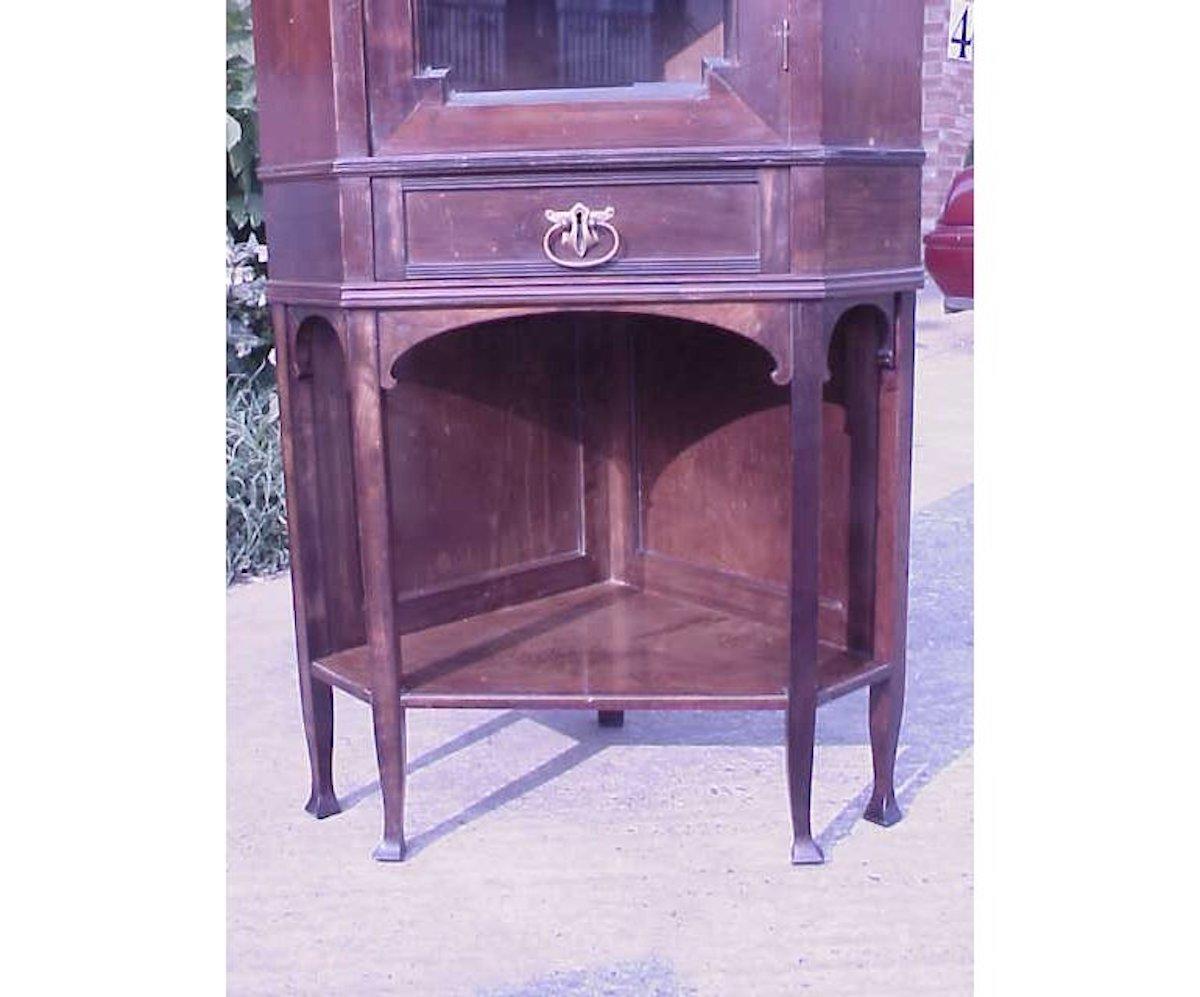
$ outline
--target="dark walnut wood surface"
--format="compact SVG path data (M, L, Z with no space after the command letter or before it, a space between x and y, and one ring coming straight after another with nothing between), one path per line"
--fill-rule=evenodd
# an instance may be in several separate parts
M817 705L867 684L875 786L864 816L885 825L900 818L892 779L904 695L915 294L923 279L919 245L921 4L918 0L642 0L631 4L546 0L254 0L271 310L276 333L301 700L312 777L311 814L338 812L332 777L334 687L370 703L385 817L377 859L404 857L405 713L418 706L595 708L610 727L632 708L783 708L794 863L820 862L809 819Z
M607 581L404 636L405 677L401 694L403 705L435 707L537 708L566 707L684 709L781 709L787 706L788 656L787 630L705 606ZM888 669L888 664L822 642L818 662L819 699L825 700L858 688ZM361 645L313 662L314 671L337 687L367 701L371 699L370 649Z

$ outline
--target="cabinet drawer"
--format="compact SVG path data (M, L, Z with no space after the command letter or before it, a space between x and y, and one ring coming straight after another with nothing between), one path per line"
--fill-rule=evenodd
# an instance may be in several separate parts
M757 176L753 171L729 172L692 179L624 179L613 181L506 177L457 181L375 179L376 277L382 279L506 276L564 276L755 272L760 271L760 202Z

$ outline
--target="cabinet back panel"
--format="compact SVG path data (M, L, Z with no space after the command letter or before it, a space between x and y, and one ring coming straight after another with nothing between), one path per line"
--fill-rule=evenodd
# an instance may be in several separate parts
M732 335L706 326L661 320L640 331L636 341L637 451L639 463L640 536L642 550L780 585L787 584L789 523L788 390L769 381L773 360L764 350Z
M494 574L581 551L582 511L582 467L574 331L560 316L546 316L478 326L436 337L412 349L396 366L397 386L387 392L385 407L388 461L393 503L395 586L401 599L444 587L477 582Z
M728 606L782 624L787 619L786 588L790 574L790 515L789 389L770 382L771 358L751 344L709 327L684 323L659 322L656 329L643 328L635 339L636 385L635 441L638 466L638 539L648 584ZM848 323L835 339L830 359L833 375L823 390L819 637L839 646L869 650L872 613L871 551L874 543L877 375L872 333L855 331Z

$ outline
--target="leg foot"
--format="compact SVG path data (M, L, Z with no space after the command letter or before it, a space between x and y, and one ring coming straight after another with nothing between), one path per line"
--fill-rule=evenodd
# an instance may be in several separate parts
M792 864L821 864L824 860L823 854L813 840L811 828L811 800L816 710L815 695L789 700L787 723L787 772L793 835Z
M384 818L382 837L372 856L377 860L396 862L403 860L405 852L404 820L406 747L405 710L397 704L381 697L373 701L372 707Z
M864 812L864 819L887 828L901 820L902 814L896 800L894 786L894 773L904 694L904 672L899 669L890 679L870 687L869 720L874 776L874 785L871 798Z
M400 862L404 860L406 848L403 838L392 838L384 837L373 851L372 858L377 861L384 862Z
M305 810L319 819L341 812L334 790L332 774L332 763L334 712L333 691L331 686L310 676L306 670L301 670L301 697L311 774L311 791Z
M327 792L314 792L310 797L304 808L307 812L316 818L322 819L341 812L341 807L331 789Z
M809 837L795 839L792 847L791 862L795 865L814 865L823 864L824 856L818 845Z
M600 710L598 713L598 720L599 726L609 728L618 728L623 727L626 713L622 710Z

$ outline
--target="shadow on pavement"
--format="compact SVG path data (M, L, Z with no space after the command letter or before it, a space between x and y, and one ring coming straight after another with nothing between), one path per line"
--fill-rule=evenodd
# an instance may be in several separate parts
M566 997L570 995L612 995L635 994L639 997L683 997L694 992L691 988L685 988L678 979L671 965L656 957L640 962L625 962L603 968L555 973L510 989L484 990L478 991L479 997Z
M906 809L924 786L973 744L973 486L968 486L919 512L912 521L906 706L896 770L897 796L902 809ZM550 781L612 745L705 746L783 746L783 714L775 711L630 711L623 729L599 728L594 710L513 711L496 716L410 761L409 773L425 768L526 718L538 722L577 742L573 746L409 841L411 855L461 827ZM868 745L865 689L820 708L818 715L817 745ZM861 790L816 837L825 854L849 833L870 797L871 783L869 767ZM339 797L344 810L379 791L377 780ZM820 780L819 758L814 778Z

